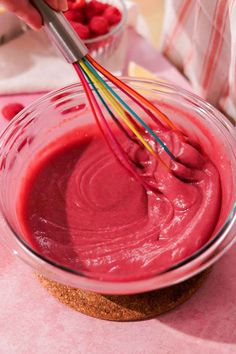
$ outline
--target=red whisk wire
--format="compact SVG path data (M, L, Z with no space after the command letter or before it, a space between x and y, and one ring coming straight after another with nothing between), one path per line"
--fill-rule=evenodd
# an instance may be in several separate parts
M128 85L118 79L98 63L89 55L86 55L87 60L100 72L116 86L121 89L122 89L122 91L129 94L131 98L135 97L137 101L135 102L138 104L143 108L147 107L151 110L155 112L166 124L172 128L172 129L177 130L175 126L166 115L162 112L153 104L147 99L133 89ZM142 104L144 104L144 107L143 106Z

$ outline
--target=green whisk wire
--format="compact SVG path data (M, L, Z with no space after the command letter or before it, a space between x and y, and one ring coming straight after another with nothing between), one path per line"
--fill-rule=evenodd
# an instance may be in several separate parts
M85 64L87 67L92 73L102 84L117 100L130 114L130 115L134 117L134 119L138 121L149 133L163 148L170 157L171 159L175 160L175 157L165 144L155 133L137 114L137 113L130 108L127 103L125 103L123 99L113 90L101 76L93 67L86 58L81 59Z

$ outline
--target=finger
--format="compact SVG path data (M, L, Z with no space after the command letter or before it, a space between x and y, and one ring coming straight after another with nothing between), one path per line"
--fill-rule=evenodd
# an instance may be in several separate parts
M42 19L40 15L36 9L30 4L28 0L22 0L12 1L10 2L6 0L1 0L1 4L9 11L15 14L21 19L28 24L31 28L36 29L40 29L42 26Z
M59 0L59 10L62 11L67 11L68 9L68 1L66 0Z
M47 2L49 5L50 6L54 9L58 11L67 11L68 9L68 1L66 0L47 0Z

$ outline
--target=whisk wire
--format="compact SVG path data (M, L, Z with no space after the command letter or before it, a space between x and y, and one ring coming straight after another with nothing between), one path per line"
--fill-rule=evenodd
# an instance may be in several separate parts
M91 75L98 86L101 89L108 100L117 112L137 137L153 156L157 157L157 155L150 145L135 128L128 118L126 113L122 106L146 129L149 133L163 148L172 159L175 159L174 155L171 152L166 145L155 133L137 114L136 112L132 110L116 92L109 86L86 59L87 58L83 58L79 63L83 69L87 72L88 75Z
M143 137L134 126L127 117L126 113L122 107L115 99L108 90L106 86L103 86L103 82L100 82L100 80L85 68L86 67L82 64L81 63L82 68L87 72L88 76L93 79L103 93L104 95L113 107L115 110L126 124L142 143L145 147L154 157L160 161L160 158L152 148L151 146Z
M96 93L99 98L101 102L104 106L108 113L119 128L126 136L128 138L132 140L132 138L129 134L125 129L119 120L112 111L101 94L97 88L94 83L89 76L86 71L82 68L82 70L88 81L91 86Z
M86 56L86 60L94 67L100 72L118 88L123 92L130 95L128 96L131 98L135 98L136 100L135 102L142 107L142 108L147 107L156 114L161 119L171 128L176 131L178 131L177 127L176 127L170 119L161 111L150 101L143 96L124 82L118 79L97 62L88 54Z
M112 132L103 114L101 109L96 100L92 90L90 90L89 85L83 75L82 69L76 63L74 66L76 71L78 74L87 96L93 113L96 121L108 145L111 150L115 155L123 166L140 181L140 183L144 185L145 189L147 187L145 182L140 176L133 168L129 158L122 148ZM99 118L100 116L101 120L106 127L106 131L105 133L101 123ZM112 144L109 142L112 141Z

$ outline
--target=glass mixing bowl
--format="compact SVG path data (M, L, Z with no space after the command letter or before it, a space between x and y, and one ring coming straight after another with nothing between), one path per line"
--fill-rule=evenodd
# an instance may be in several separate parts
M0 220L1 240L13 254L18 256L38 272L51 279L70 286L102 293L113 294L128 294L144 292L169 286L183 281L195 275L215 263L219 258L233 243L236 233L236 143L235 128L223 115L210 105L194 95L176 86L147 80L124 78L125 81L159 106L178 125L194 137L200 139L211 153L216 157L218 146L225 154L225 160L221 160L220 168L228 175L227 186L222 185L224 211L221 216L222 223L218 232L203 247L186 259L161 273L158 273L144 279L133 281L107 281L96 278L91 274L82 273L61 265L46 258L30 246L21 234L17 216L17 201L21 183L30 161L34 159L36 153L53 141L68 132L93 120L86 97L80 84L72 85L48 94L32 104L15 117L10 123L2 134L0 140L0 205L1 209ZM207 130L217 143L213 144L206 131ZM87 110L86 114L81 113Z

